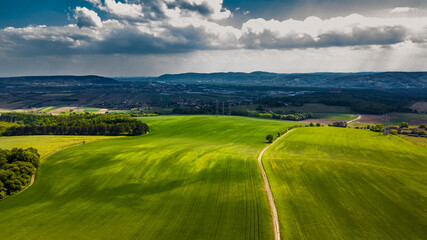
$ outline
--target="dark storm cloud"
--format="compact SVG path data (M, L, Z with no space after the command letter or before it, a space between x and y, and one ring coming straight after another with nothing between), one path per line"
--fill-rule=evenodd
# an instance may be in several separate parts
M118 30L113 32L107 37L105 39L92 41L85 51L86 53L109 54L114 54L118 53L123 54L152 54L173 53L188 52L196 50L203 50L209 48L206 41L207 37L203 31L193 27L188 27L181 29L171 29L164 33L164 36L155 36L145 33L138 33L134 31L122 30ZM172 39L167 36L174 35Z

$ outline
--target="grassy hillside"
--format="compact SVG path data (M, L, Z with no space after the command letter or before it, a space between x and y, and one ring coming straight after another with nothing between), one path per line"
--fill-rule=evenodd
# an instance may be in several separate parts
M150 127L150 135L124 138L96 142L64 150L49 157L41 164L36 183L23 193L0 202L0 239L178 239L271 239L272 233L267 201L265 196L256 158L261 149L266 145L264 138L269 133L273 134L294 123L238 117L189 116L144 118Z
M427 148L395 136L388 137L361 130L333 128L305 128L294 130L269 149L263 159L277 205L282 235L282 239L427 239L427 234Z

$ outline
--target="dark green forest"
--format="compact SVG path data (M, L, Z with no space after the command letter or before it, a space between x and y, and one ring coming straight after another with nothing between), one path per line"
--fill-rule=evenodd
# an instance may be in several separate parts
M228 115L228 114L236 116L245 116L272 119L288 120L297 121L313 118L313 113L299 113L281 114L275 113L271 111L265 112L267 111L253 111L245 109L238 109L230 111L227 108L227 111L223 113ZM178 107L173 109L173 114L216 114L215 108L211 108L207 107L203 108L187 107ZM222 113L217 114L223 114Z
M66 116L37 115L33 114L9 113L5 113L0 116L0 121L18 124L7 128L2 134L4 136L31 135L100 135L117 136L121 135L132 136L145 134L149 132L149 128L148 125L138 120L133 118L129 115L123 114L107 114L103 115L89 114L78 114Z
M301 106L306 103L320 103L332 106L349 106L354 112L362 114L376 114L380 115L389 112L406 112L410 111L407 107L407 105L415 101L422 100L426 97L424 91L411 90L408 95L409 89L405 92L394 90L382 91L374 89L343 89L342 93L339 94L326 92L318 92L291 97L277 98L266 98L259 101L258 104L270 107L280 107L286 104L293 106Z
M13 148L12 150L8 150L0 149L0 200L8 196L15 194L21 190L30 183L33 175L40 162L40 156L36 149L32 148L23 149L21 148Z

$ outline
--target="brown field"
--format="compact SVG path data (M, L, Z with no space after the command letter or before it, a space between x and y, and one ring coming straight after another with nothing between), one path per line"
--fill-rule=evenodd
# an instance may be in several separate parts
M384 123L385 121L385 117L382 115L377 115L365 114L361 114L361 118L353 122L366 123L374 124L379 123Z
M415 110L419 113L427 113L427 102L417 102L411 106L410 109Z
M412 126L418 126L422 124L427 124L427 118L421 118L417 119L413 119L408 123Z

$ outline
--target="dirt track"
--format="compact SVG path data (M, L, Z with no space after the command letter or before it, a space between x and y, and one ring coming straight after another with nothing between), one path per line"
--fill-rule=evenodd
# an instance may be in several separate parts
M264 148L260 153L258 157L258 161L259 167L261 171L264 182L265 188L267 193L270 206L270 208L273 219L274 230L275 240L280 240L280 229L278 215L277 210L274 199L268 180L262 161L263 154L273 145L280 139L293 130L289 131L278 138L273 142Z

